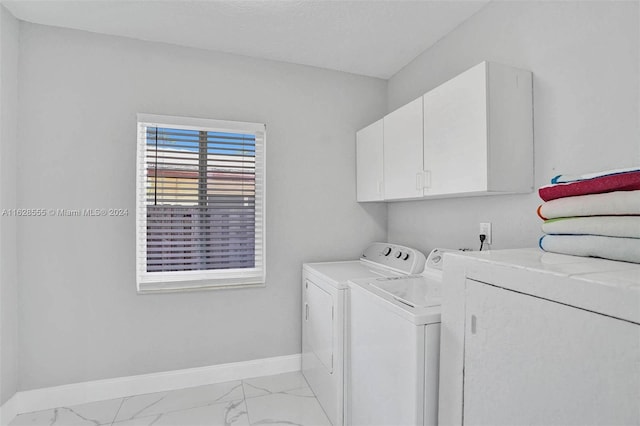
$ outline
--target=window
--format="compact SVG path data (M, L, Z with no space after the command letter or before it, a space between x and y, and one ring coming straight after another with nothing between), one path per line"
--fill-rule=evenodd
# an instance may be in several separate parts
M261 124L138 114L137 185L137 285L140 292L264 285L265 275L264 205L265 201L265 125Z

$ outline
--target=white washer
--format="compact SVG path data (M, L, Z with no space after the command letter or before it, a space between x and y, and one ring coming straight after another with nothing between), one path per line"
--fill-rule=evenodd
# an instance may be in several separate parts
M363 253L360 260L316 263L307 263L303 265L302 372L321 405L334 426L343 426L345 416L345 394L346 382L345 378L346 316L348 280L370 277L374 278L407 276L422 271L425 263L425 256L417 250L397 245L384 243L372 243Z
M349 327L348 423L355 426L366 425L437 425L440 325L441 311L442 259L441 250L435 249L430 255L423 273L419 276L385 278L381 277L350 280L349 285L350 290L349 307Z

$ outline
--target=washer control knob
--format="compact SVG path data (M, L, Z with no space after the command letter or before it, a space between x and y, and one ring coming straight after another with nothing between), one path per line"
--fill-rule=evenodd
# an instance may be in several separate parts
M399 259L400 258L402 257L403 253L401 251L397 251L395 255L395 257Z
M392 250L390 247L386 247L383 251L383 255L385 256L389 256Z
M406 253L402 259L404 260L408 260L410 256L409 253Z

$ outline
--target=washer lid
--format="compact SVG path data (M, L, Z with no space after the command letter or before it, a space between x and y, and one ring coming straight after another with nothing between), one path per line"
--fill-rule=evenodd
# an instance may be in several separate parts
M390 295L396 300L414 308L423 308L441 305L441 283L435 280L431 280L420 277L379 278L370 282L370 285Z
M440 323L441 319L441 312L440 299L434 297L422 304L431 305L433 302L433 306L411 306L408 297L395 297L399 295L392 293L392 288L402 282L409 281L421 282L425 285L433 287L440 284L438 280L432 280L423 276L406 276L395 280L382 280L367 278L349 281L350 294L350 298L352 302L357 300L361 302L372 303L382 309L387 309L404 319L415 325L422 325ZM423 298L415 297L418 301L427 300ZM377 286L382 285L383 289Z

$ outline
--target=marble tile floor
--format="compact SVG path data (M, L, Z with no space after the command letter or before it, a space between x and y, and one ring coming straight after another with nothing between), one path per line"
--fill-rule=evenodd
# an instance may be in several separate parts
M45 426L96 426L103 425L126 426L151 426L276 425L331 426L329 421L314 395L300 372L291 372L272 376L268 376L157 393L139 395L67 407L63 407L18 415L8 426L40 425Z

